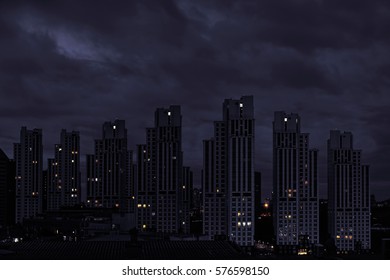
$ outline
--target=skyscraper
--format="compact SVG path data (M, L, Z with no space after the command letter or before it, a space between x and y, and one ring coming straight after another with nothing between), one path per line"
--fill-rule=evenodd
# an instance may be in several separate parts
M204 198L204 213L203 217L204 225L204 234L208 235L210 239L226 238L235 242L239 245L244 247L254 245L254 224L255 188L254 171L255 127L253 100L253 96L244 96L238 100L226 99L223 104L223 120L214 122L214 139L204 140L203 145L204 152L202 181Z
M276 236L276 242L280 251L284 253L297 253L300 245L306 247L311 244L317 244L319 241L319 217L318 182L318 169L317 165L318 155L318 150L309 150L309 134L305 133L301 133L300 118L297 114L287 114L284 112L275 112L273 126L273 202L274 232Z
M79 132L68 132L62 129L60 138L61 138L60 144L56 144L54 149L55 153L54 159L48 159L47 190L47 210L57 210L61 207L66 207L73 206L80 203L80 196L81 192L80 188L80 139Z
M42 187L42 164L43 158L42 135L42 130L40 129L29 130L25 127L22 127L20 134L20 143L14 143L14 156L16 164L16 216L15 223L22 223L24 218L29 218L35 216L42 211L42 199L41 195Z
M15 165L14 161L10 160L1 148L0 150L0 227L11 225L15 223Z
M181 195L183 190L183 164L182 141L182 119L180 106L171 106L167 109L163 108L158 108L155 112L155 124L153 128L146 128L146 145L138 145L138 180L137 199L138 229L166 233L176 233L181 231L182 221L180 219L182 213L180 213L182 199Z
M134 187L132 184L132 169L132 152L127 149L127 131L124 120L116 120L113 122L106 122L103 124L102 139L95 140L95 155L87 155L87 205L95 207L100 207L117 209L124 213L134 213Z
M328 232L334 240L338 251L343 252L366 250L371 249L370 222L370 198L369 175L369 166L361 164L361 150L355 150L353 146L353 136L351 132L330 131L330 138L328 141Z

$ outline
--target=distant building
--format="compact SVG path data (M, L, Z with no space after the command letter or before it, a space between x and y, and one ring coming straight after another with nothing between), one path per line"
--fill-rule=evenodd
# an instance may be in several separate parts
M47 210L51 211L58 210L62 207L70 207L80 203L81 186L80 185L80 139L79 132L68 132L65 130L61 130L61 143L55 145L55 154L54 159L48 159L47 188Z
M255 183L255 217L258 217L262 211L263 205L262 199L261 196L261 172L256 172L254 173ZM259 228L258 230L260 230Z
M259 218L263 208L263 203L261 199L261 172L254 172L255 185L255 189L254 191L255 195L254 200L254 209L255 229L255 235L254 233L255 238L259 236L259 233L262 229L259 225L256 220Z
M183 167L182 183L182 187L179 191L179 220L180 218L179 225L179 233L190 234L190 223L191 225L190 216L191 206L192 202L193 190L193 173L189 167Z
M91 207L99 207L115 209L122 213L134 213L134 208L135 198L133 180L133 173L132 152L128 150L127 143L127 131L124 120L116 120L113 122L106 122L103 124L102 139L95 140L95 154L91 155L87 155L87 205Z
M188 207L184 204L188 203L189 193L192 183L192 176L189 169L183 169L182 134L182 119L180 106L171 106L168 108L158 108L155 112L155 124L153 128L146 128L146 145L138 145L138 152L137 156L138 162L137 208L138 228L144 231L151 231L163 233L188 233L189 231L188 213Z
M47 206L48 198L47 200L48 194L48 169L44 170L43 169L42 176L42 212L44 213L47 211L48 205Z
M353 146L353 135L349 132L342 132L335 130L330 132L330 138L328 141L328 230L331 236L334 240L338 251L344 253L353 251L357 252L371 249L370 214L370 196L369 173L369 166L361 164L361 150L355 150Z
M255 196L254 158L255 142L255 126L253 102L253 96L244 96L238 100L226 99L223 104L223 120L214 122L214 138L202 141L204 150L202 183L203 185L204 212L203 219L204 223L203 232L211 239L227 239L235 242L239 245L245 247L253 246L254 240Z
M6 226L11 225L15 223L15 162L9 159L2 149L0 149L0 228Z
M306 248L319 243L319 211L318 188L318 169L317 165L318 155L318 150L309 150L309 134L301 132L301 128L300 117L296 114L288 114L282 111L275 112L273 126L273 206L274 230L276 237L276 243L280 252L290 254L298 253L298 249L302 246Z
M42 172L43 158L42 135L42 130L40 129L29 130L25 127L22 127L20 134L20 143L14 143L14 156L16 164L16 216L15 223L22 223L24 218L31 218L42 212Z

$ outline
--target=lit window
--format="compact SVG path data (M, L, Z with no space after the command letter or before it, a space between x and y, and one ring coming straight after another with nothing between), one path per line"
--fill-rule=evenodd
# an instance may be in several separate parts
M146 227L146 224L143 224L143 229L147 228Z

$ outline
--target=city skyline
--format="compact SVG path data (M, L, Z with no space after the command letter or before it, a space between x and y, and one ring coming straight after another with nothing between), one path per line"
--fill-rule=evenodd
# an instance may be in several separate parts
M79 155L80 159L81 181L81 193L85 198L88 187L86 183L88 175L87 176L88 162L88 156L93 153L86 153L81 146ZM270 180L271 186L267 187L267 182L262 181L262 196L263 200L272 197L271 190L272 192L272 162L270 163L271 173L267 174L265 170L268 170L268 165L265 169L257 168L258 164L257 164L260 160L255 156L254 162L255 164L255 169L261 172L265 177L270 176L271 178ZM327 198L327 181L326 168L327 170L326 164L323 166L319 165L319 174L323 175L318 179L319 187L319 198ZM43 153L43 161L42 166L43 170L48 170L48 161L54 157L56 152L58 148L58 144L54 144L55 148L53 153L53 147L49 150ZM199 173L194 175L195 178L194 183L194 187L202 189L201 175L202 165L198 171L197 165L193 166L188 166L192 169L194 169ZM132 146L131 147L129 143L127 146L128 150L134 154L131 158L136 158L138 154L137 152L141 144L137 144L136 146ZM322 160L327 160L326 154L328 150L320 150L311 142L313 147L315 147L319 154L323 156ZM42 135L42 143L45 143L45 131L39 127L35 128L26 127L33 130L37 129L41 131ZM363 160L373 167L370 168L375 168L375 162L373 163L368 162L365 158L365 148L360 149L363 150L362 155ZM73 133L79 133L80 143L83 138L83 131L73 131ZM6 151L5 147L0 147L5 153L9 158L13 159L13 157L8 155ZM390 198L390 191L387 193L385 190L385 199ZM372 187L373 183L371 183L371 193L375 195L376 194L375 190L372 192ZM126 135L130 140L131 136L130 136L126 129ZM93 147L96 140L95 138L90 145ZM58 128L60 132L67 129L62 128ZM132 163L136 165L137 161L134 159ZM190 153L187 151L182 151L186 154ZM212 126L213 121L210 121L210 126ZM183 157L184 162L186 161L186 157ZM356 145L357 150L361 148ZM201 158L201 166L203 161L203 158ZM114 122L115 122L121 119L115 119ZM272 148L268 152L272 153ZM97 139L102 137L98 135ZM106 119L103 123L107 123ZM312 134L308 130L307 133ZM58 142L57 138L54 142ZM145 126L144 130L148 128ZM130 128L130 132L131 130L134 128ZM345 131L349 131L347 128ZM259 142L262 140L256 140ZM272 127L272 122L270 126ZM379 194L381 192L376 192ZM302 122L305 123L305 120ZM271 136L272 138L272 131ZM58 133L57 136L58 139Z
M44 171L42 165L42 130L22 127L20 133L20 143L15 143L15 226L6 227L5 230L23 228L25 232L22 238L27 240L43 238L47 241L85 241L103 233L116 235L136 243L139 235L142 242L159 239L200 241L231 241L245 251L262 250L279 256L288 255L332 256L336 253L346 255L371 253L371 233L378 229L371 226L370 200L376 208L380 206L370 196L370 183L369 166L361 164L362 150L354 150L352 133L332 130L328 142L328 220L322 216L322 226L328 222L328 234L322 229L321 233L325 243L320 244L320 217L321 213L318 196L318 180L317 149L312 149L309 133L301 132L301 118L295 113L275 112L273 126L273 148L274 194L271 201L274 214L267 213L269 205L265 205L257 210L262 201L258 198L261 183L256 177L254 166L255 126L253 96L243 96L239 99L225 99L223 103L222 120L214 121L214 137L204 140L203 197L203 206L192 208L192 176L190 168L182 165L184 152L181 148L182 115L179 105L155 109L155 127L145 128L146 143L137 147L137 164L133 163L132 153L127 146L127 128L124 120L107 121L103 123L102 138L95 140L95 155L87 155L87 201L79 197L78 179L80 150L79 146L80 132L61 130L61 144L55 144L55 158L48 159L49 169ZM12 175L12 161L3 155L1 160L2 194L7 199L12 196L12 183L7 183ZM266 239L255 239L263 232L271 229L265 223L254 225L263 217L273 217L274 232L272 242L276 248L265 242L271 236L261 235ZM203 234L197 231L193 217L203 212ZM4 206L6 220L13 215L12 203Z
M80 131L80 148L85 155L93 153L93 140L100 138L100 124L107 120L125 119L129 130L128 141L130 150L144 141L144 128L154 124L151 116L154 108L177 104L182 106L183 118L183 150L186 154L183 164L192 168L196 187L200 187L200 172L202 164L202 140L213 134L212 121L219 118L221 100L246 95L254 95L257 143L255 169L262 172L264 195L269 197L272 187L272 119L274 111L296 112L301 116L305 129L311 136L311 144L319 150L319 195L326 198L326 140L330 130L352 131L356 139L355 147L364 151L362 157L371 167L371 191L378 197L390 197L390 164L389 133L387 127L390 120L389 111L390 44L386 30L390 23L389 3L381 1L281 1L277 3L266 1L189 1L153 1L149 3L130 2L107 5L101 1L83 1L83 5L57 0L49 3L25 1L3 1L0 5L0 98L0 146L11 159L12 145L17 142L20 126L42 128L44 135L43 150L45 158L53 157L52 150L57 141L60 129ZM85 157L81 157L81 167L85 166Z

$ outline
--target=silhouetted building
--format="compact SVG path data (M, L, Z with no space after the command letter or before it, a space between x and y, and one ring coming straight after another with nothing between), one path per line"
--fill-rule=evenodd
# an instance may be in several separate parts
M188 190L183 191L183 180L182 130L182 119L180 106L170 106L168 109L164 108L158 108L155 112L155 124L153 128L146 128L146 145L138 145L138 153L137 157L138 161L137 209L138 228L144 231L154 231L164 233L178 233L187 219L182 216L180 212L183 209L181 204ZM186 232L188 228L186 223L184 230Z
M183 173L182 178L183 182L182 187L179 191L180 206L179 211L179 216L180 220L179 225L179 232L186 234L190 234L190 214L192 201L193 189L193 174L189 167L183 167Z
M134 207L135 199L134 195L133 174L132 152L127 149L127 131L124 120L116 120L113 122L106 122L103 124L102 139L95 140L95 155L87 155L87 205L93 207L100 207L117 209L122 213L134 213Z
M330 132L330 138L328 141L328 230L331 236L334 240L338 251L344 253L352 251L358 251L371 249L370 222L370 198L369 175L369 166L361 164L361 150L355 150L353 146L353 135L349 132L342 132L335 130Z
M262 211L263 203L261 199L261 172L256 172L254 173L255 183L255 216L258 217Z
M48 193L48 170L46 169L47 170L43 170L42 175L42 211L43 213L47 211Z
M203 196L202 189L196 188L197 187L193 188L193 192L191 204L192 204L192 208L200 209L203 205Z
M285 253L298 253L298 249L303 249L310 244L318 244L319 240L319 211L318 188L318 169L317 165L318 155L318 150L309 150L309 134L305 133L301 133L300 122L300 117L296 114L287 114L284 112L275 112L273 126L273 202L274 230L279 251Z
M0 151L0 228L2 227L11 225L15 223L15 165L14 161L10 160L1 148Z
M79 132L68 132L65 130L61 130L61 143L55 145L55 154L54 159L48 159L47 190L47 210L51 211L58 210L62 207L70 207L80 203L80 196L81 190L80 183L80 139Z
M255 226L255 232L254 236L256 240L257 237L259 232L262 230L260 226L259 228L259 223L257 223L257 219L261 218L260 217L261 211L262 213L263 204L261 200L261 173L259 172L254 172L255 185L255 189L254 191L255 195L254 200L254 206Z
M202 179L204 199L204 234L208 235L210 239L219 239L226 238L235 242L241 246L253 246L254 242L255 194L254 162L255 136L255 126L253 102L253 96L245 96L238 100L226 99L223 104L223 120L214 122L214 138L203 142L204 155L203 162L203 174Z
M22 127L20 134L20 143L14 143L14 156L16 164L16 220L15 218L16 223L22 223L24 218L29 218L35 216L42 211L42 166L43 162L42 129L27 130L27 127Z

